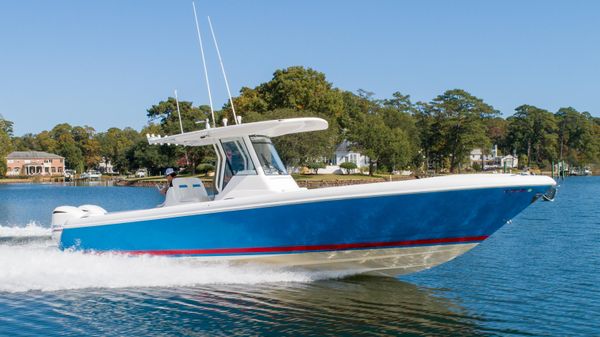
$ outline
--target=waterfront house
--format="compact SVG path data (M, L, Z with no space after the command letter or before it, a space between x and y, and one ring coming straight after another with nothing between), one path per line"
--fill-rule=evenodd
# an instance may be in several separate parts
M358 168L351 173L357 173L361 167L369 167L369 158L356 151L350 150L351 144L349 141L345 140L337 146L335 151L331 158L323 158L323 160L326 164L326 166L318 170L318 174L343 174L344 172L339 165L345 162L354 162ZM311 171L307 168L301 169L291 168L290 173L300 173L302 172L307 173Z
M358 168L363 167L369 166L369 157L365 156L358 152L354 151L350 149L351 145L349 141L345 140L338 145L335 151L335 155L333 163L335 165L339 165L345 162L351 162L355 163Z
M113 170L113 166L110 160L111 159L105 158L107 157L102 157L101 161L99 162L97 167L100 172L104 174L113 174L118 173Z
M7 163L7 176L63 176L65 167L64 157L50 153L38 151L16 151L9 154L6 159Z
M469 157L471 166L477 164L481 166L483 170L489 169L508 168L518 168L518 158L514 155L501 155L498 150L497 145L495 145L489 152L488 154L483 153L482 148L476 148L471 151Z

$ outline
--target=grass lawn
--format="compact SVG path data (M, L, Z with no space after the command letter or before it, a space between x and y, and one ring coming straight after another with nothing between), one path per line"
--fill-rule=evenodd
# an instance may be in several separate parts
M29 178L4 178L0 179L0 184L19 183L25 183L32 182L33 180Z
M135 178L125 178L121 180L124 180L132 183L139 182L163 182L167 179L163 176L147 176L149 177ZM209 177L205 175L179 175L178 177L182 178L191 177L195 177L199 178L203 180L212 180L212 177Z

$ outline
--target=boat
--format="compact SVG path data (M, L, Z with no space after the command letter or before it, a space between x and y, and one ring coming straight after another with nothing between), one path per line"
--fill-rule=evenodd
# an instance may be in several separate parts
M66 181L72 181L74 178L76 174L76 172L75 170L67 169L64 172L64 177Z
M99 171L93 170L88 170L80 175L80 179L87 180L100 180L102 175Z
M309 189L299 187L283 164L271 139L289 134L322 130L328 127L327 121L319 118L291 118L215 127L168 136L147 135L148 143L157 145L208 146L215 148L217 161L214 183L215 194L209 193L199 178L175 178L163 205L152 209L117 212L109 212L96 205L62 206L55 209L52 216L52 232L61 250L72 249L95 253L115 253L193 258L202 261L226 261L230 263L255 263L287 268L392 276L420 271L449 261L480 244L532 203L554 189L556 182L549 177L506 174L477 174L453 175L412 180Z

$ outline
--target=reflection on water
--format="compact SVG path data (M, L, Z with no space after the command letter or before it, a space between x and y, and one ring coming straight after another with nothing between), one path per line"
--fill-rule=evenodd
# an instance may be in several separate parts
M327 280L308 283L271 283L256 285L216 285L180 288L160 288L94 289L40 293L33 292L9 294L0 308L10 306L12 317L19 317L19 321L25 322L29 333L65 335L145 335L149 334L226 336L239 335L312 335L316 336L367 335L376 336L406 334L447 335L457 334L466 335L485 334L477 320L457 305L430 290L392 279L367 277L357 277L343 280ZM16 332L15 326L0 324L0 334L12 334ZM0 317L0 322L7 321L6 317Z

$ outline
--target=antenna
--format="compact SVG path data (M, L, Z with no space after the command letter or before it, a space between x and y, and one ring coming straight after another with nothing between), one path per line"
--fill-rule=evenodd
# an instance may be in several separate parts
M181 117L179 104L178 99L177 91L175 88L174 92L175 96L176 104L178 115L180 127L181 133L182 134L184 133L182 124L182 120Z
M176 105L178 114L180 127L181 133L182 134L184 133L183 130L182 122L181 117L179 105L177 93L177 92L176 88L174 91L176 101ZM189 162L187 150L185 152L186 166L189 166Z
M208 91L209 100L211 115L213 123L213 127L216 126L211 93L209 81L207 71L206 63L203 49L203 45L197 16L195 4L196 3L192 2L195 21L198 39L200 47L201 54L203 65L206 83Z
M239 122L235 112L235 110L228 82L224 67L216 38L214 32L210 17L206 17L208 18L209 25L215 46L220 64L225 82L229 99L231 106L234 119L236 124L239 124Z

